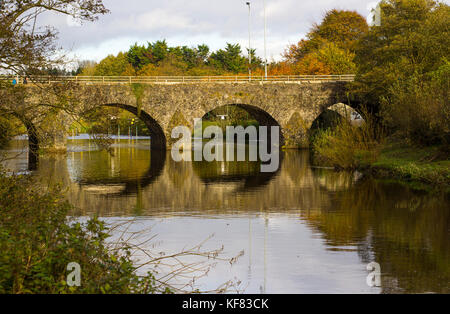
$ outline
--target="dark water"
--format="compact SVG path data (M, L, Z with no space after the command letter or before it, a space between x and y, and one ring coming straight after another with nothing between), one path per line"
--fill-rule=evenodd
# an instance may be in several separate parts
M209 249L223 247L223 255L230 256L242 255L232 265L228 262L218 263L206 276L195 281L196 287L205 290L214 289L227 280L240 280L245 293L409 293L450 292L450 201L448 196L417 191L398 184L363 178L360 174L338 173L331 170L311 167L308 151L289 151L283 153L279 171L272 174L259 173L259 162L173 162L169 153L165 155L150 152L148 140L131 141L123 140L115 145L113 156L95 149L88 140L70 140L68 156L42 158L34 176L44 182L62 182L67 189L67 198L78 208L72 215L82 217L96 214L110 222L129 221L128 231L140 231L144 240L154 236L150 249L162 251L168 254L199 243L213 235L204 246ZM20 149L25 141L16 141L10 148L9 155L15 154L15 158L4 163L13 171L26 170L26 154ZM381 287L369 287L366 282L369 271L365 268L369 262L379 262L381 270Z

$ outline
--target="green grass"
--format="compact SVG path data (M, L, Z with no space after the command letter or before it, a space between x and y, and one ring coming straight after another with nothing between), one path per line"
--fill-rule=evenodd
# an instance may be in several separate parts
M372 172L381 177L389 177L402 180L423 182L429 184L439 186L448 190L450 187L450 162L448 154L443 152L442 147L435 146L431 147L415 147L399 144L389 144L384 147L381 152L376 161L368 165Z

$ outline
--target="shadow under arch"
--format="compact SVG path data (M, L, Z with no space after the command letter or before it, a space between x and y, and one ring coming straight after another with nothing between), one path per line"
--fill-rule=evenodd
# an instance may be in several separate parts
M311 126L310 130L310 134L316 130L319 129L334 127L338 122L342 118L343 118L353 125L361 125L365 120L363 115L358 108L354 108L344 103L337 103L333 105L326 108L316 117Z
M39 158L39 141L38 132L36 127L29 119L18 113L13 111L12 112L8 112L1 110L2 115L10 115L18 119L25 126L27 130L28 140L28 171L32 171L37 169Z
M257 121L260 126L265 126L269 127L273 126L277 126L280 128L279 137L279 146L282 147L285 142L284 137L281 130L281 125L267 112L263 109L256 106L246 104L238 103L232 103L230 104L222 105L214 108L205 113L202 119L204 119L211 111L230 106L234 106L244 110ZM271 135L271 128L268 128L268 138L270 141Z
M152 117L149 114L142 110L138 113L138 108L133 106L117 103L110 103L108 104L102 104L101 107L113 107L123 109L132 113L140 118L144 122L150 133L151 137L150 143L150 147L152 151L158 150L166 152L166 138L163 130L159 123Z

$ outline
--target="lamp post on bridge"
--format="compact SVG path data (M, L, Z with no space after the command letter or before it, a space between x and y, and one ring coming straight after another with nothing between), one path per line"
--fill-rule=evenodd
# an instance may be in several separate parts
M249 66L249 81L251 81L251 64L252 60L251 51L251 30L250 32L251 26L251 4L248 0L246 3L246 6L247 4L249 10L248 19L248 26L249 44L248 50Z
M265 80L267 80L267 60L266 35L266 0L264 0L263 4L264 6L264 58L265 76Z

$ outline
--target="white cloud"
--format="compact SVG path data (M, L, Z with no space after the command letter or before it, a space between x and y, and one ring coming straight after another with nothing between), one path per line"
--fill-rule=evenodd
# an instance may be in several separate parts
M192 0L188 2L184 0L132 0L122 1L104 0L105 5L110 9L111 13L100 17L98 21L81 25L74 21L56 14L49 15L39 22L45 25L52 25L58 28L61 46L71 49L81 58L98 60L109 54L128 50L130 44L165 39L172 45L182 45L193 46L204 43L210 46L211 50L223 48L227 42L240 43L244 51L248 44L248 8L245 4L245 0ZM312 24L320 21L326 11L334 8L355 10L367 17L375 0L348 0L344 1L332 0L266 0L268 58L274 57L277 61L288 44L296 43L307 33ZM262 57L264 39L263 0L250 0L252 4L251 26L252 48L257 48L257 54Z
M157 8L151 11L131 16L125 19L120 20L115 25L116 28L142 31L149 31L161 29L166 30L204 30L209 27L208 23L196 23L190 18L182 14L175 12L171 12L166 9Z

